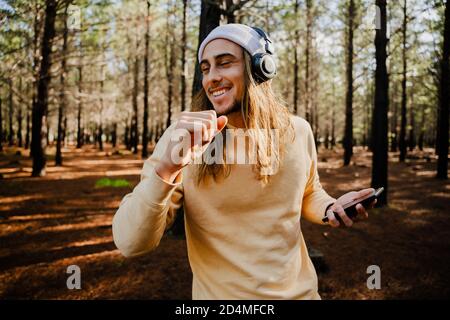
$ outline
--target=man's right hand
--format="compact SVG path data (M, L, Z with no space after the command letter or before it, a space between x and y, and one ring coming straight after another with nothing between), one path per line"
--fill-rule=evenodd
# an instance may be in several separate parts
M157 174L166 181L173 183L183 167L192 161L194 153L203 153L216 135L224 129L228 121L227 116L220 116L218 119L215 110L212 110L198 112L182 112L176 123L175 127L171 134L176 136L171 137L164 154L155 168ZM190 148L188 148L186 154L178 154L180 143L179 137L183 141L190 141Z

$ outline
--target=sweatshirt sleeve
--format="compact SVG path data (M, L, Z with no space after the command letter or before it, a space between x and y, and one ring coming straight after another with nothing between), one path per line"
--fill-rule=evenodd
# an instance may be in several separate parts
M153 154L144 163L140 181L131 193L126 195L121 202L120 206L113 219L112 228L114 243L122 254L127 257L131 257L141 255L154 249L158 246L165 230L174 222L176 210L182 205L183 192L182 183L182 172L177 178L175 183L169 183L162 179L155 171L155 167L164 152L169 141L171 128L170 127L165 132L155 147Z
M302 217L311 222L319 224L324 224L321 219L325 216L325 211L328 206L336 201L333 197L329 196L325 190L323 189L319 179L317 168L317 153L313 133L309 124L305 120L307 136L306 137L306 146L310 161L309 166L309 174L303 197L302 208Z

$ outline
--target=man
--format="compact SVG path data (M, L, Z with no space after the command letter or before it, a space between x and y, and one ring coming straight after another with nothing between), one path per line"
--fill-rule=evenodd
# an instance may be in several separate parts
M193 274L192 299L319 299L316 273L309 257L300 227L300 217L322 225L322 219L327 215L330 226L339 227L335 214L339 215L346 226L351 226L353 222L344 212L342 205L373 190L369 189L348 193L336 200L322 189L317 171L317 158L312 130L307 122L299 117L290 115L287 109L274 94L271 87L271 80L276 74L271 41L262 30L239 24L228 24L215 28L200 45L198 56L202 72L202 89L193 100L193 112L185 112L166 130L149 159L145 161L140 182L133 191L124 198L113 220L114 241L121 252L128 257L144 254L157 247L164 232L173 221L175 211L184 203L186 237L190 264ZM248 133L249 144L234 145L239 131ZM209 160L213 153L216 160L231 160L210 162L198 161L199 157L209 153ZM240 153L255 160L250 164L236 161ZM360 217L367 218L367 211L359 204L357 208ZM189 144L180 148L180 138Z

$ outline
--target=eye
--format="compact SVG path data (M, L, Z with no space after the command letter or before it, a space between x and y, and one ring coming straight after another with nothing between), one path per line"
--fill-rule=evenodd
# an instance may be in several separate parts
M231 63L230 61L225 61L219 64L222 66L225 66Z
M209 68L207 67L203 67L205 68L201 68L201 72L204 73L208 72Z

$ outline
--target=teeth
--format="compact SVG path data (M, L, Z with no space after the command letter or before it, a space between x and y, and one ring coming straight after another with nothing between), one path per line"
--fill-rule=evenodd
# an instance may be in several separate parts
M221 89L223 90L216 91L211 94L215 97L219 96L223 94L228 90L226 89Z

